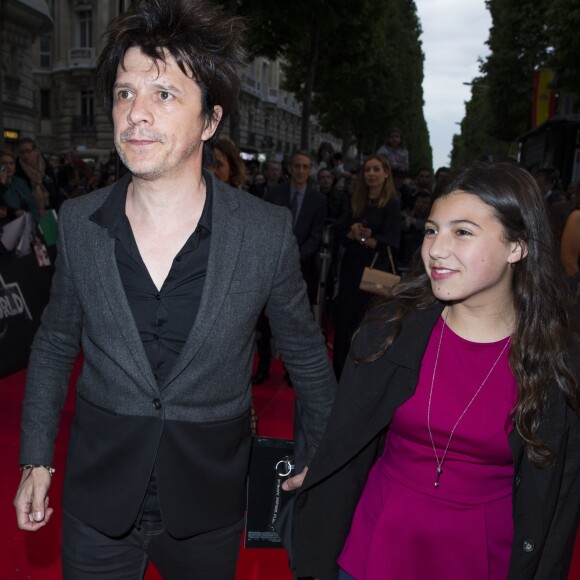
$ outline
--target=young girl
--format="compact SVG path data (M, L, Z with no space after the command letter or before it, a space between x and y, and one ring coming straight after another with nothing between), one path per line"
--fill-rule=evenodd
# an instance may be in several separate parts
M357 580L537 579L566 578L579 521L580 497L580 435L577 341L568 321L566 289L540 192L529 173L511 164L481 165L454 173L437 194L426 225L420 265L398 288L393 299L372 311L355 337L326 434L294 503L293 560L296 576L315 576L321 580L338 577Z
M405 146L401 131L397 128L393 128L388 131L386 142L377 150L377 154L385 156L388 160L393 170L397 170L401 172L407 172L409 169L409 153Z

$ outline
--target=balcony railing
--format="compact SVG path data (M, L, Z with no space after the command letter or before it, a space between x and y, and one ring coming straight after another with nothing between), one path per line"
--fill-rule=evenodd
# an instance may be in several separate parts
M95 65L95 47L77 47L69 50L69 67L74 68L93 68Z

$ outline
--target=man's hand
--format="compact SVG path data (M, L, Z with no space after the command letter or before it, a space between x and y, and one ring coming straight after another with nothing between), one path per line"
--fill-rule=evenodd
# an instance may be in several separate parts
M301 487L308 470L308 467L305 467L303 471L299 474L293 477L288 479L282 483L282 489L285 491L291 491L297 489Z
M48 492L51 482L51 475L47 469L42 467L28 469L23 471L23 475L14 500L14 505L16 512L18 527L23 530L30 531L36 531L47 524L53 514L53 509L49 507L49 501Z

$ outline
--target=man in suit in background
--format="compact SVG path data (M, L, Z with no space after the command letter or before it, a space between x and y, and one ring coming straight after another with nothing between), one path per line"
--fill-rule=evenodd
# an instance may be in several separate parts
M291 210L294 224L293 231L298 244L302 272L307 285L311 304L316 302L318 279L318 255L322 241L324 224L327 214L327 203L325 197L308 183L312 167L312 159L306 151L296 151L292 156L290 162L290 181L276 186L269 187L264 199L271 203L286 207Z
M250 187L250 192L263 200L269 188L273 187L280 183L282 172L281 162L269 159L265 162L264 173L265 180L262 183L254 184Z
M242 57L239 21L203 0L139 0L110 24L97 67L97 80L106 108L112 111L115 145L128 173L111 186L63 203L59 221L59 253L51 296L32 348L23 407L20 457L22 478L14 501L19 528L34 532L47 524L54 510L48 503L56 433L72 366L82 345L85 366L76 387L77 403L68 451L63 494L62 562L64 580L140 578L151 560L165 579L234 580L240 541L250 449L251 373L256 322L262 309L266 311L293 380L301 408L306 450L296 461L298 470L292 482L301 484L324 429L336 386L322 335L310 312L290 213L222 183L202 169L203 148L212 141L237 98Z
M292 214L294 235L298 244L302 274L307 286L310 303L315 304L317 299L319 276L319 253L322 242L324 224L327 214L327 201L325 196L309 185L309 180L312 167L312 159L307 151L295 151L290 160L290 181L268 188L264 199L270 203L288 208ZM259 384L268 378L271 356L271 331L267 321L262 318L259 323L258 329L260 333L257 344L259 361L257 371L253 378L253 384ZM286 372L285 380L291 384L291 379Z

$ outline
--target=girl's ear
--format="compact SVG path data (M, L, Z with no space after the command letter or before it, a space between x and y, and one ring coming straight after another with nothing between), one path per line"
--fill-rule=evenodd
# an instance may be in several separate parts
M522 241L510 243L510 253L508 257L508 263L514 264L526 257L528 253L528 249L526 244Z

